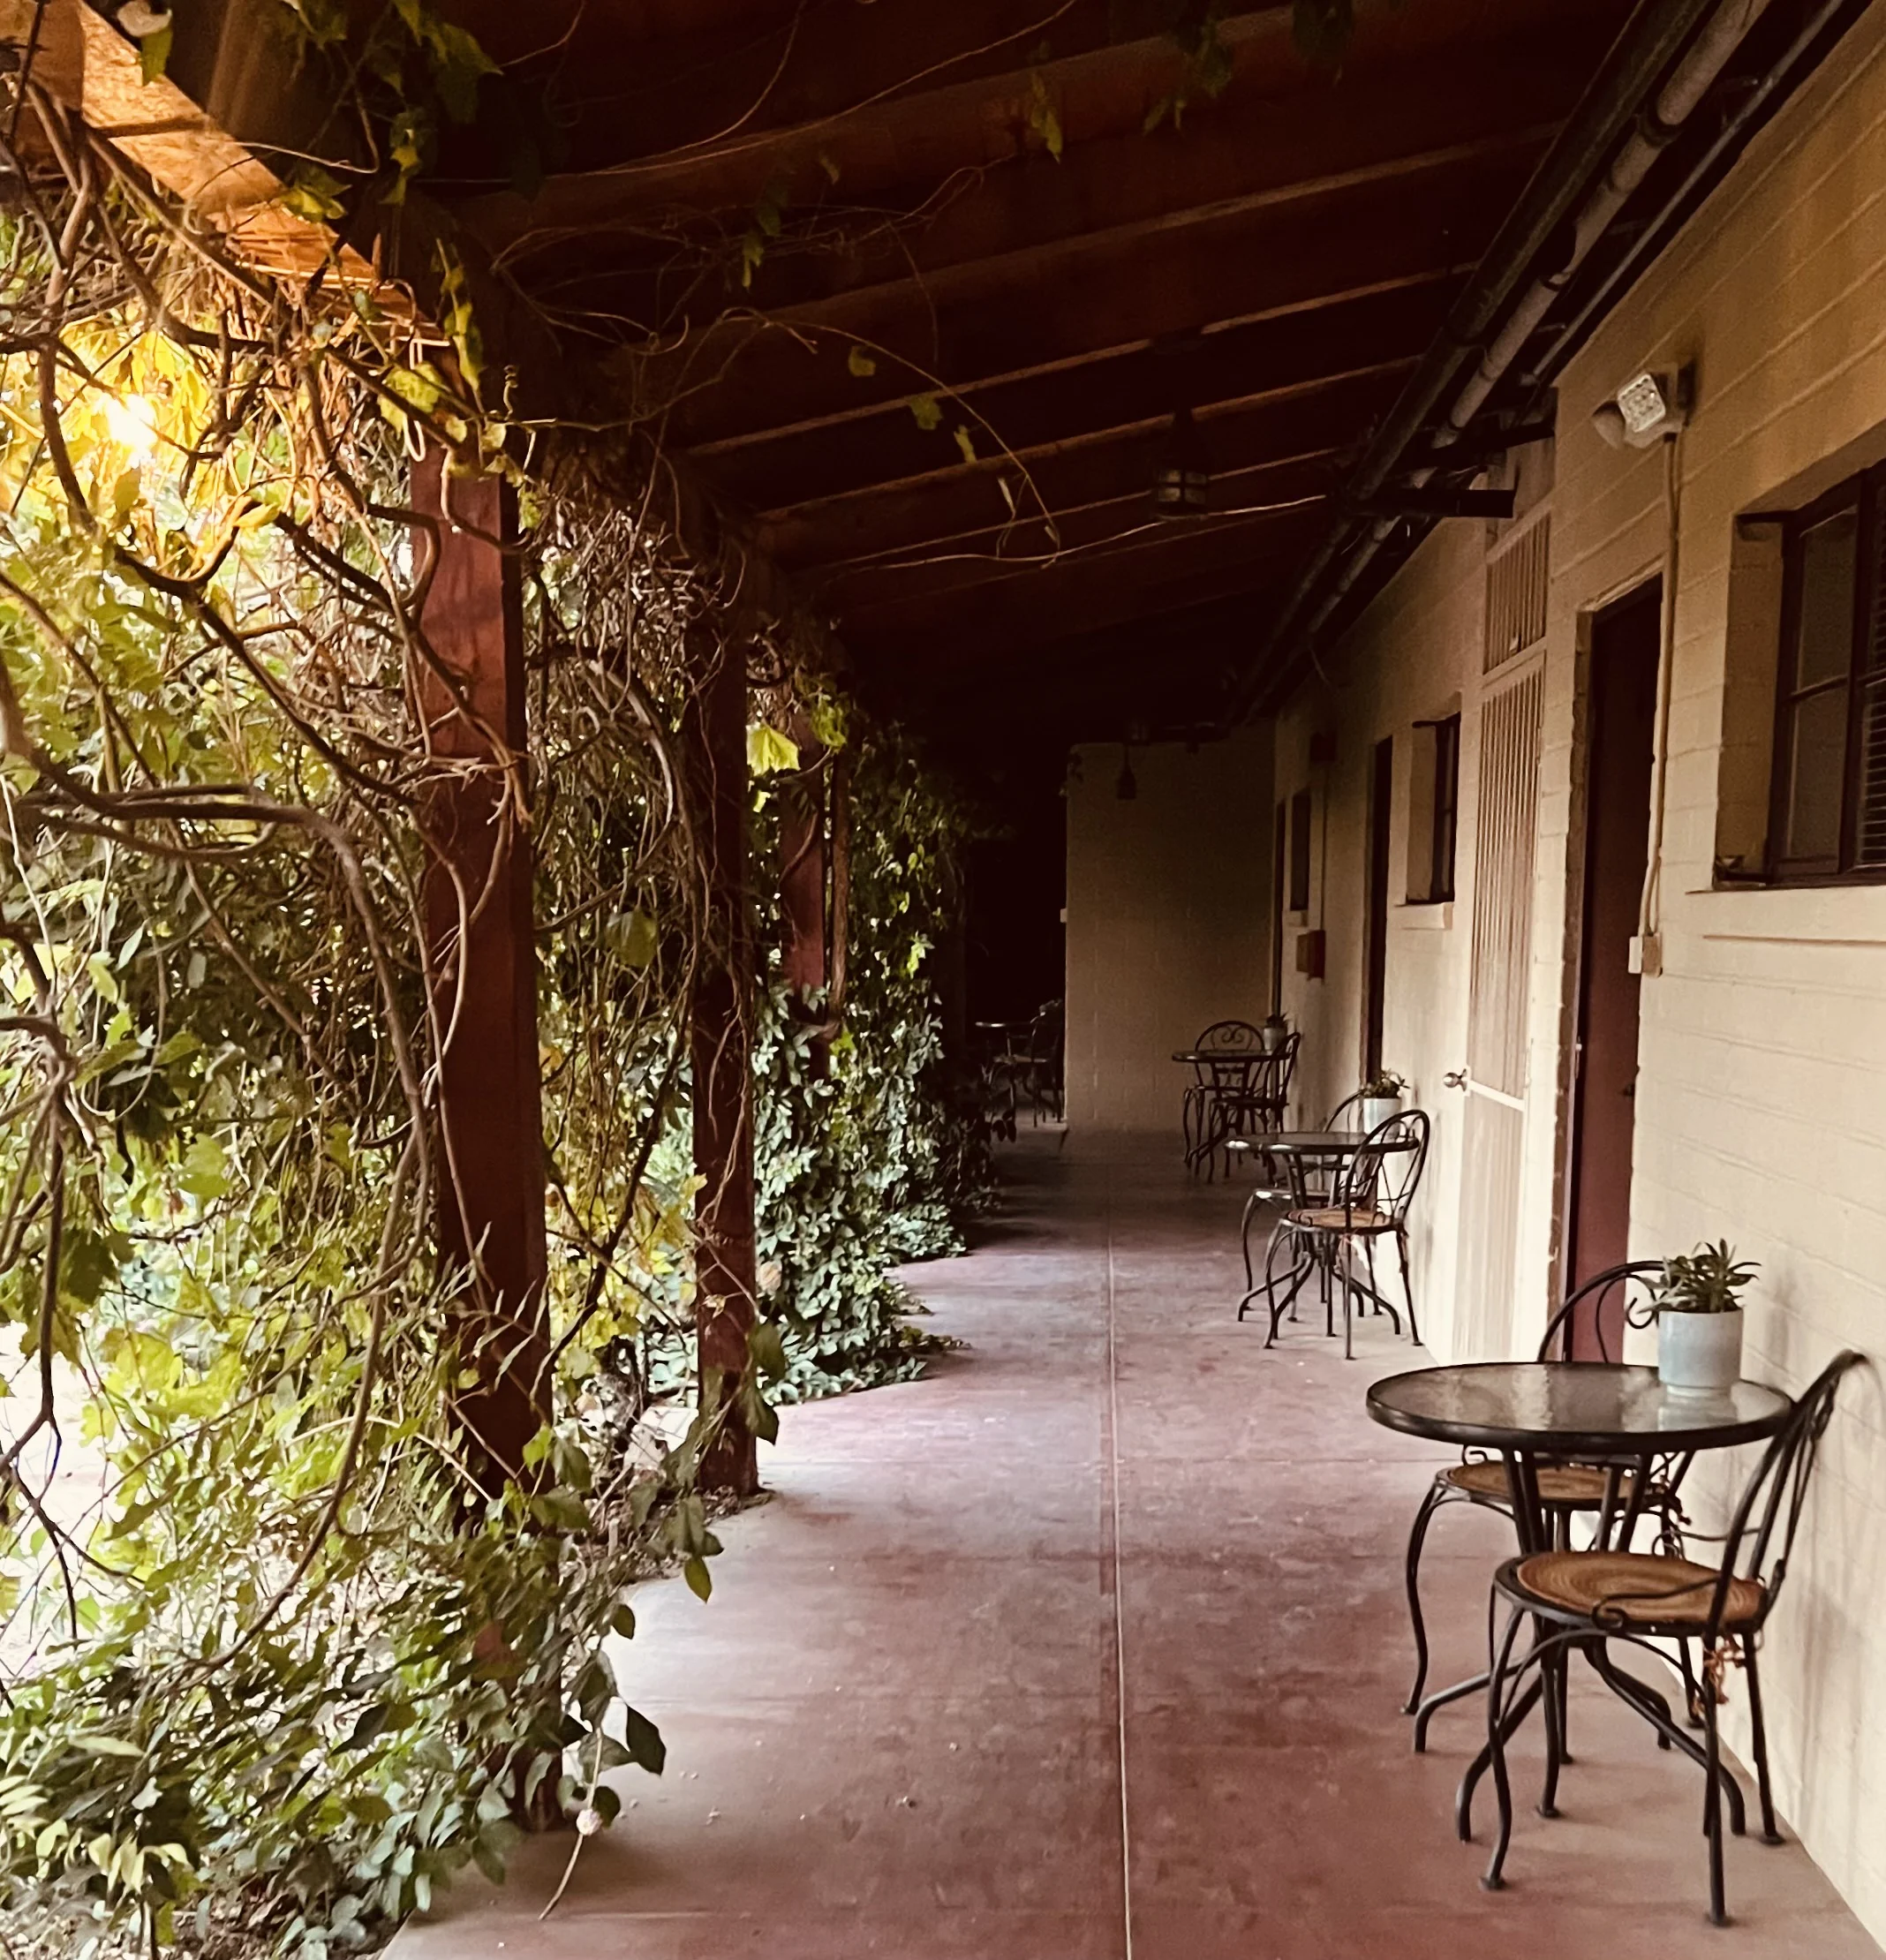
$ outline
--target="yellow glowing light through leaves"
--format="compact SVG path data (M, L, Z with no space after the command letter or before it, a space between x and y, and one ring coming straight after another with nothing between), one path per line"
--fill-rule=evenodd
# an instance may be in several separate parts
M136 457L148 458L158 439L155 410L143 396L133 394L124 397L106 396L102 405L102 416L113 441Z

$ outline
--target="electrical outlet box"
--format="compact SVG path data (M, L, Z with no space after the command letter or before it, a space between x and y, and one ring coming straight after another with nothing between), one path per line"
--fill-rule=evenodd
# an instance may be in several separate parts
M1628 945L1627 967L1629 972L1645 977L1653 977L1661 974L1662 968L1660 935L1653 933L1631 939Z

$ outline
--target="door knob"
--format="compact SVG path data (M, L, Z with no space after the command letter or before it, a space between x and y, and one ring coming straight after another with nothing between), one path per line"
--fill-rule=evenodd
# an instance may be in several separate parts
M1467 1087L1469 1078L1469 1070L1464 1067L1445 1074L1443 1078L1444 1087L1462 1091Z

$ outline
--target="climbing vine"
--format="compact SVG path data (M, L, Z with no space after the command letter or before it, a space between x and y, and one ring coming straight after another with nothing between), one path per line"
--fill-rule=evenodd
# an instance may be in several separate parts
M688 557L621 456L543 438L526 472L479 397L473 323L455 304L435 335L393 295L343 278L295 287L245 270L39 86L21 70L0 247L0 1317L12 1376L0 1453L0 1907L15 1954L162 1949L321 1955L366 1943L469 1863L495 1873L524 1821L613 1812L612 1768L661 1768L660 1738L618 1689L631 1579L672 1562L705 1597L716 1542L693 1474L706 1438L686 1388L653 1378L650 1348L690 1313L684 1027L701 933L703 871L676 739L704 645L725 638L728 573ZM441 1067L453 1040L464 924L479 908L427 827L437 797L473 784L536 860L549 1262L545 1421L514 1475L494 1476L464 1398L489 1358L473 1338L478 1271L437 1255ZM743 1407L785 1368L796 1393L908 1368L878 1260L942 1242L945 1175L921 952L947 825L909 816L902 901L871 852L859 863L857 1032L830 1081L849 1127L806 1128L806 1177L828 1190L833 1157L878 1177L857 1225L871 1249L831 1284L811 1204L781 1182L767 1226L781 1254L783 1344L758 1341ZM414 456L449 452L444 487L494 471L514 482L531 696L528 746L515 750L455 685L425 623L445 519L414 494ZM895 1097L871 1100L870 1059L916 1065ZM762 1043L787 1123L801 1085Z

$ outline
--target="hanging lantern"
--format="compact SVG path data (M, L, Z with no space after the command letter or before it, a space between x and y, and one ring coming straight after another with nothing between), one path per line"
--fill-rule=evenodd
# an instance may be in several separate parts
M1176 410L1161 447L1150 494L1150 504L1152 516L1171 521L1206 515L1209 509L1210 475L1205 466L1200 438L1189 406Z

